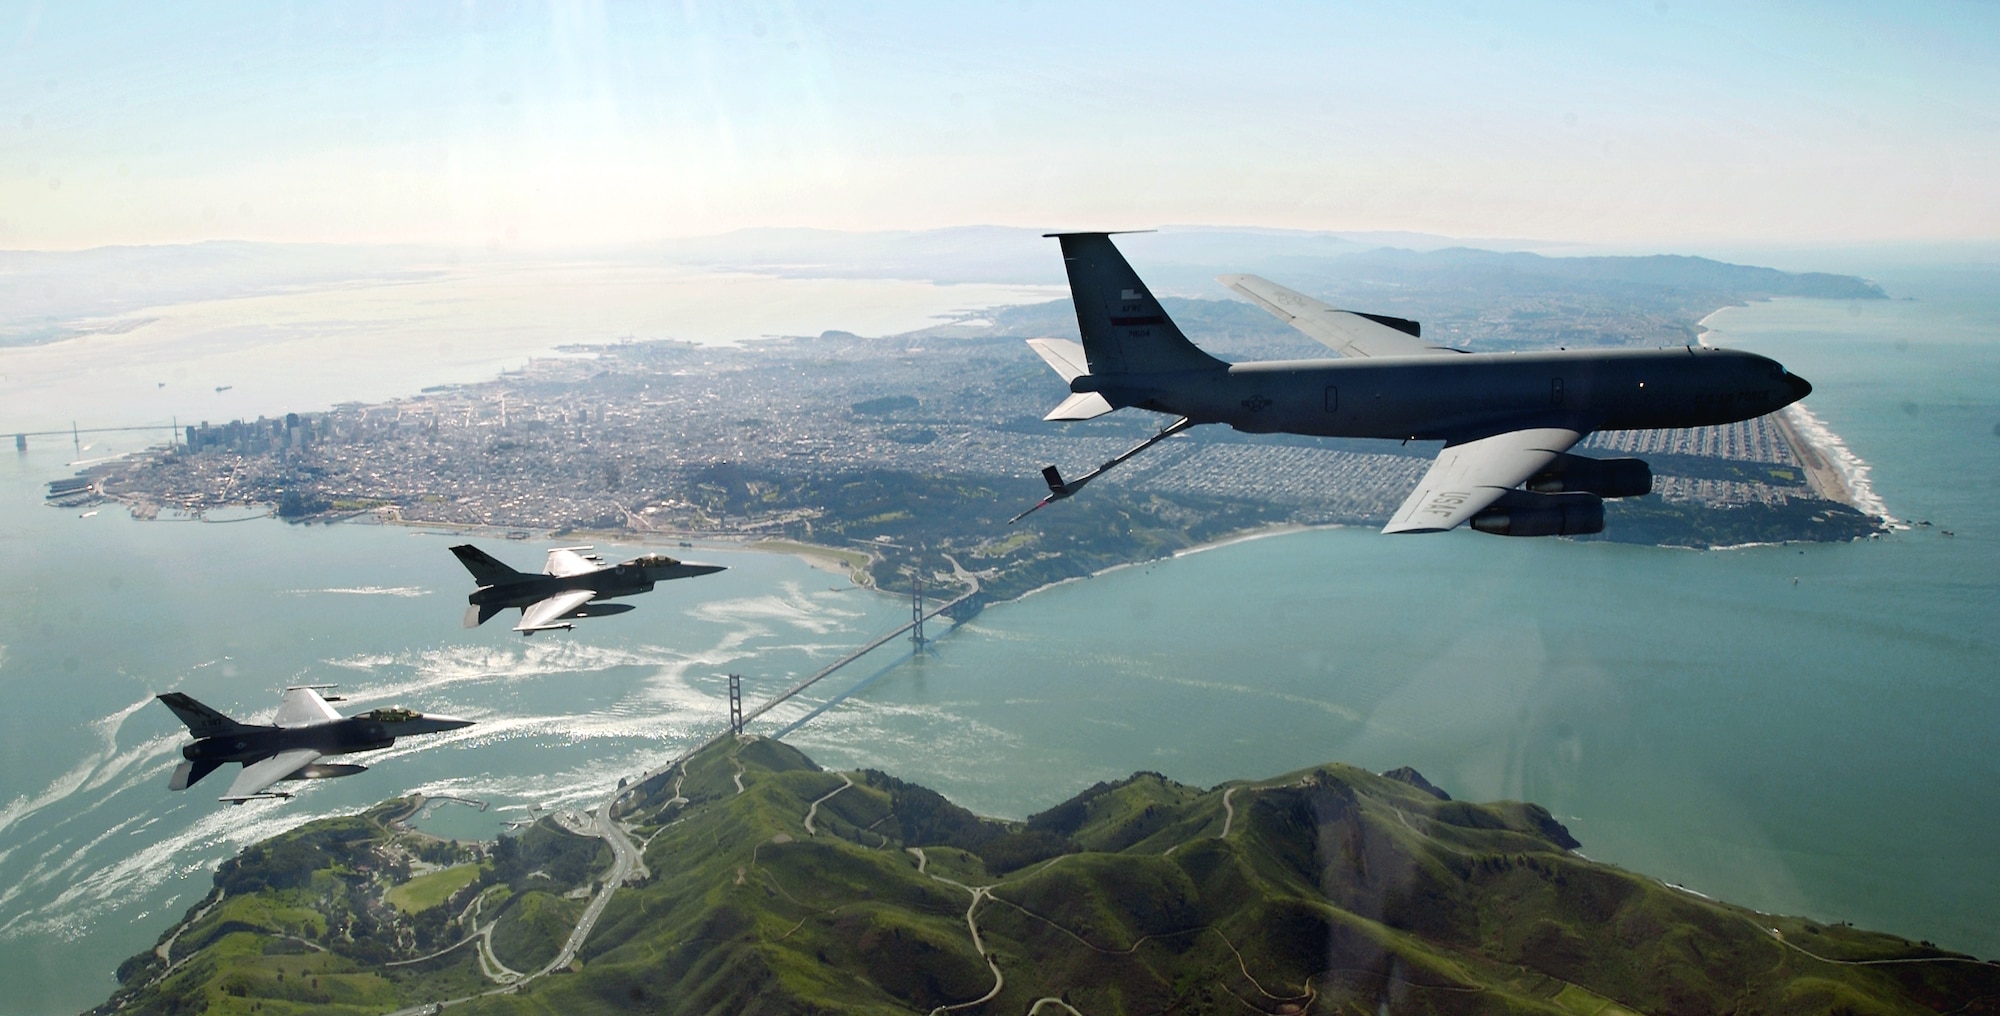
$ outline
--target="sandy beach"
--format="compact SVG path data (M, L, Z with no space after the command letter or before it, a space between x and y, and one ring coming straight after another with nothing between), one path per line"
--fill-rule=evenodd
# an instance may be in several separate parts
M1840 471L1833 467L1822 450L1803 435L1794 420L1793 406L1774 415L1774 421L1804 468L1810 485L1821 497L1860 508Z
M765 539L743 544L744 549L773 553L787 554L802 560L815 569L842 575L865 587L871 585L866 568L872 558L864 552L782 539Z
M1885 520L1894 520L1868 481L1869 465L1849 450L1843 441L1802 403L1795 403L1771 416L1804 469L1810 486L1820 496ZM1719 315L1735 307L1723 307L1702 318L1697 325L1700 344L1707 346L1707 337L1717 329L1710 323Z

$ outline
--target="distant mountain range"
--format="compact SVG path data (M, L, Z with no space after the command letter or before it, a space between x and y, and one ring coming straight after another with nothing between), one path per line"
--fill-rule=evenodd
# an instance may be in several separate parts
M1314 277L1341 277L1388 272L1425 274L1477 273L1496 278L1538 278L1579 283L1732 290L1754 295L1877 299L1885 295L1876 284L1852 276L1789 273L1686 256L1552 256L1524 251L1483 249L1452 238L1409 233L1338 233L1185 226L1128 234L1117 241L1154 289L1189 296L1218 295L1211 276L1231 272ZM1003 282L1058 285L1066 283L1056 246L1039 231L1008 227L976 226L922 231L848 232L801 229L753 229L632 248L630 252L665 260L785 274L917 278L945 282Z
M1566 828L1534 804L1457 802L1409 769L1378 775L1338 764L1203 790L1149 772L1097 786L1020 823L979 818L931 791L878 772L829 773L781 741L729 738L627 794L618 817L642 848L645 874L614 894L573 962L555 965L610 852L552 818L486 849L428 839L394 824L415 803L395 801L361 817L315 822L248 849L217 872L217 890L119 973L125 988L99 1011L374 1011L464 998L450 1012L898 1013L952 1010L987 1013L1723 1013L2000 1011L2000 967L1899 938L1748 910L1582 857ZM412 875L417 856L445 866Z
M0 251L0 346L52 342L103 329L99 319L165 305L340 285L404 282L455 273L581 263L650 263L804 277L924 279L944 283L1066 284L1057 246L1035 230L991 225L916 231L847 232L811 229L749 229L713 236L600 249L540 252L439 246L295 244L219 241L177 246L108 247L74 252ZM1450 238L1401 233L1338 233L1183 226L1125 236L1118 241L1156 292L1213 299L1224 294L1212 277L1225 272L1258 272L1321 295L1362 294L1387 287L1432 318L1451 303L1451 291L1584 292L1651 305L1666 296L1722 297L1720 304L1777 295L1866 300L1885 296L1876 284L1852 276L1789 273L1692 257L1572 257L1475 249Z

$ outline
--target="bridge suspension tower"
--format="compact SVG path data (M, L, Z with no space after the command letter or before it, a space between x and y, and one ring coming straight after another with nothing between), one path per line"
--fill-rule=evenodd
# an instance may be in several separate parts
M731 729L733 733L740 736L743 731L744 721L743 717L741 675L732 673L727 675L728 683L730 718Z

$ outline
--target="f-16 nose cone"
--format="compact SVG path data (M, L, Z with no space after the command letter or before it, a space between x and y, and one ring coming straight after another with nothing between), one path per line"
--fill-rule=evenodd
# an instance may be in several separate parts
M1810 383L1795 374L1788 371L1784 374L1784 379L1791 389L1791 401L1795 402L1801 400L1809 395L1813 389Z
M458 729L472 725L475 721L434 714L425 714L419 722L430 728L429 732L439 732Z
M669 580L703 576L726 570L725 566L685 562L676 562L665 567L652 569L651 576L657 580Z

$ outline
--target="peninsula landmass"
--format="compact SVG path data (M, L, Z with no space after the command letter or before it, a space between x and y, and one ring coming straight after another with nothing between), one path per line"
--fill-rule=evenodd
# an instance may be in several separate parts
M150 949L120 966L121 989L95 1012L323 1013L450 1012L1234 1013L1497 1012L1564 1014L2000 1011L2000 965L1842 924L1763 914L1582 857L1568 830L1533 803L1460 803L1409 768L1379 775L1337 764L1201 790L1149 772L1097 786L1021 822L980 818L927 789L876 771L829 772L779 740L727 735L665 771L622 788L592 816L564 812L490 844L441 841L402 826L422 800L392 800L360 816L316 821L249 848L216 871L214 889Z
M856 578L881 588L908 588L914 577L948 590L966 573L980 576L982 601L1005 600L1056 582L1276 526L1381 525L1425 470L1437 446L1266 435L1198 427L1110 474L1084 497L1009 527L1007 519L1045 493L1038 470L1049 463L1080 472L1143 439L1154 421L1121 416L1075 424L1044 423L1051 378L1020 338L1075 330L1066 302L1006 308L913 334L871 339L836 332L722 348L656 340L575 347L484 384L442 387L390 402L188 428L172 446L104 465L62 485L63 504L114 497L142 517L165 511L198 514L226 505L263 504L297 522L351 518L635 540L777 540L822 545L856 556ZM1606 540L1689 547L1855 539L1878 531L1883 521L1837 499L1821 457L1776 415L1720 428L1595 434L1579 447L1584 453L1642 455L1657 471L1655 494L1608 503ZM1226 356L1311 355L1324 352L1245 303L1170 299L1171 312Z

